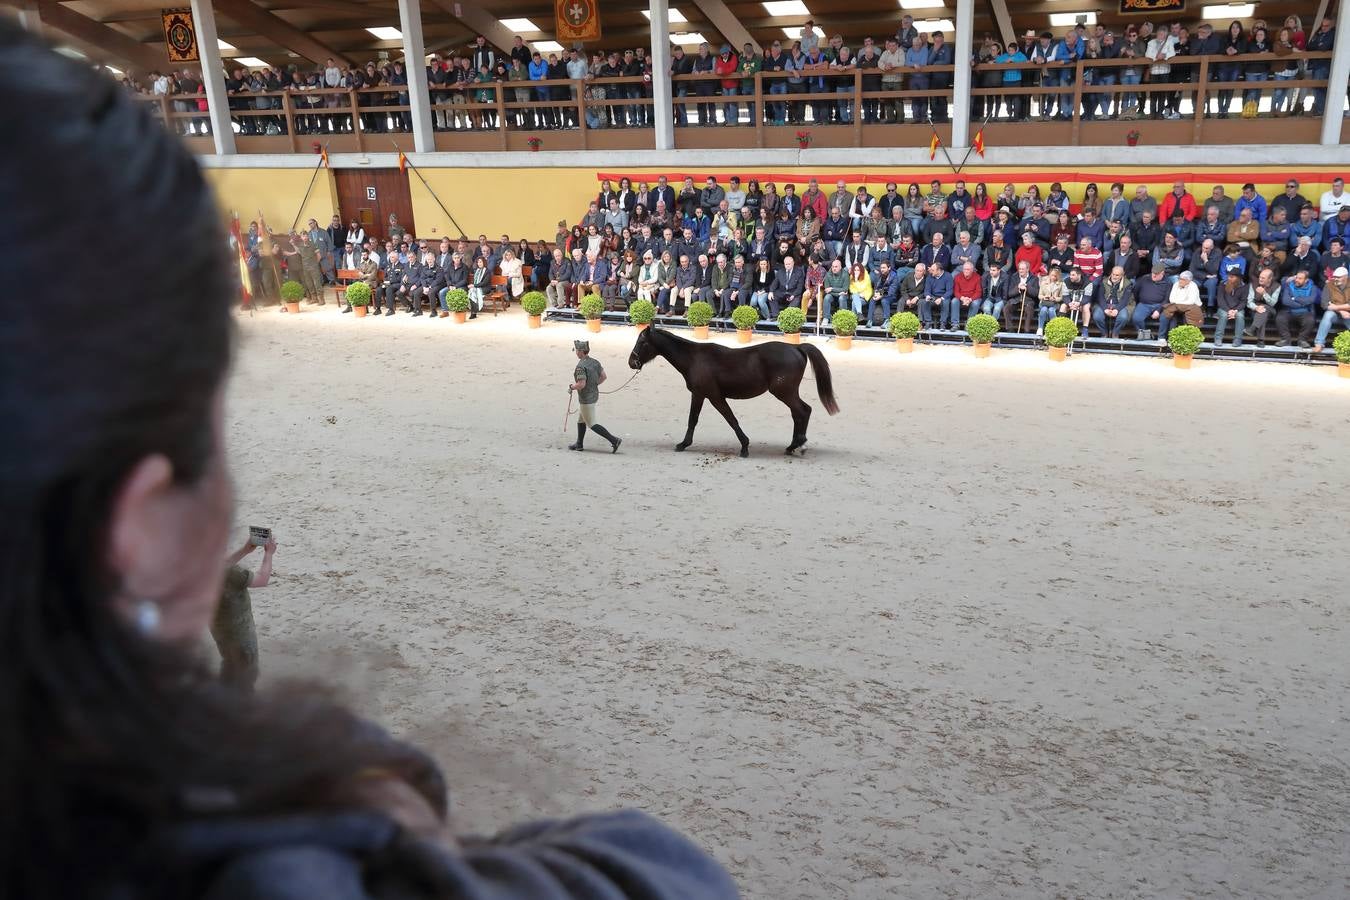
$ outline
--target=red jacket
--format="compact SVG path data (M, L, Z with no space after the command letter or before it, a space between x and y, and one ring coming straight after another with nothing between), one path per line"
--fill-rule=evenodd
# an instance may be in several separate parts
M957 298L982 298L982 280L979 272L973 272L967 277L963 270L957 272L953 279L953 296Z
M827 199L825 193L817 189L812 197L809 189L800 196L803 204L803 210L808 207L813 209L818 223L824 221L827 216Z
M1179 206L1183 213L1186 220L1190 221L1195 219L1198 212L1194 198L1187 191L1178 199L1174 192L1168 192L1160 205L1158 223L1163 224L1171 220L1174 212Z
M738 55L732 52L725 61L719 53L714 64L714 70L715 74L724 76L736 74L739 67ZM737 88L740 84L740 80L724 78L721 83L722 88Z
M1014 272L1019 263L1026 261L1029 266L1030 273L1039 277L1046 274L1044 262L1044 253L1038 245L1033 244L1029 246L1024 245L1018 248L1014 255Z

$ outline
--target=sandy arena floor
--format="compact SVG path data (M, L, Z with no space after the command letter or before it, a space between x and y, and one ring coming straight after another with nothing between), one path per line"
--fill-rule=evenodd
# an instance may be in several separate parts
M673 821L725 862L750 898L1013 897L1342 897L1350 892L1350 628L1346 623L1346 471L1350 385L1331 368L1205 363L1179 373L1166 361L1083 355L1057 366L1038 353L1004 350L981 362L952 347L899 356L890 343L827 351L843 412L826 418L809 380L802 394L815 409L805 458L783 458L791 419L771 397L734 404L752 443L752 459L738 460L732 432L709 406L690 452L670 452L683 431L689 395L664 361L600 404L600 421L625 439L621 453L566 453L562 422L577 324L527 331L519 314L471 322L340 317L331 305L290 317L271 311L240 319L243 346L230 401L241 524L273 524L281 544L274 586L254 593L266 676L309 673L341 683L360 708L435 754L449 774L460 831L488 831L521 818L633 804ZM590 339L617 387L636 333L613 327Z

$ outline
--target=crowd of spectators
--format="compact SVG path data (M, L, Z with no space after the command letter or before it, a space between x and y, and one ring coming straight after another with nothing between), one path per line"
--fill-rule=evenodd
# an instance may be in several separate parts
M1328 78L1330 58L1305 58L1306 53L1332 50L1335 22L1328 16L1306 33L1299 17L1290 15L1278 28L1258 19L1248 28L1236 20L1220 33L1211 25L1131 23L1118 33L1099 25L1076 24L1059 34L1027 30L1020 40L1005 44L986 34L971 58L975 89L971 116L976 120L1070 119L1074 113L1076 67L1056 64L1083 62L1080 118L1178 118L1195 113L1194 87L1202 68L1190 58L1209 56L1208 83L1242 83L1242 87L1207 92L1205 117L1322 115L1326 88L1281 88L1281 81ZM838 34L827 38L808 20L795 41L774 41L767 47L673 47L669 76L706 76L672 81L673 115L676 127L766 123L776 125L876 123L948 122L952 71L930 67L955 66L954 47L942 32L921 33L907 14L895 32L878 41L866 36L853 48ZM652 64L645 47L542 54L517 37L507 52L493 47L481 35L464 51L428 57L426 72L435 130L612 128L652 126ZM354 127L346 91L358 90L363 131L410 131L406 74L401 60L342 66L330 59L311 72L296 66L250 70L238 66L225 73L232 111L282 109L281 93L293 93L297 132L338 134ZM201 82L189 72L153 74L148 84L127 81L131 88L155 94L196 94ZM288 125L282 115L236 116L242 133L281 134ZM764 72L762 110L749 101L758 72ZM178 111L205 110L204 99L174 101ZM179 130L205 131L205 119L183 118ZM1174 86L1172 90L1119 91L1115 85ZM924 96L900 98L867 95L895 91L926 91ZM578 116L577 92L585 92L585 122ZM503 100L505 122L498 123L497 100ZM1005 93L1039 87L1046 92ZM1138 65L1104 63L1137 59Z
M1350 196L1339 176L1320 197L1306 198L1293 178L1280 194L1266 199L1248 182L1234 199L1219 185L1199 199L1180 181L1159 198L1142 185L1111 184L1104 194L1092 183L1076 202L1055 182L1043 196L1035 184L1020 192L1008 183L994 196L984 183L887 184L880 196L837 180L832 191L810 178L804 190L732 177L725 186L709 176L701 187L687 177L678 188L661 175L654 183L606 180L577 223L560 222L552 243L509 238L413 240L393 221L383 238L339 221L299 236L299 252L333 257L325 271L361 270L387 316L401 305L415 315L443 307L446 289L467 288L478 310L495 274L507 298L518 298L527 289L543 290L554 307L574 306L580 296L597 292L615 310L647 298L665 315L681 317L694 300L708 301L724 321L739 304L753 305L769 320L791 304L827 321L835 308L851 308L866 327L883 327L894 311L915 311L926 330L957 331L978 311L996 316L1005 331L1039 333L1051 316L1066 315L1078 322L1084 337L1161 341L1179 321L1213 329L1212 344L1240 346L1250 336L1263 348L1273 326L1277 344L1322 351L1332 331L1350 327ZM256 226L248 237L251 268L265 291Z

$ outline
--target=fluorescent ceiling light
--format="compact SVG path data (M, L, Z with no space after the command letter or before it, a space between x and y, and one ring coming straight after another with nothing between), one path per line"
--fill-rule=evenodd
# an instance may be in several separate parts
M944 0L899 0L899 6L903 9L910 10L940 8L945 5Z
M228 52L237 50L237 47L222 39L217 39L218 46L218 50L224 52Z
M528 18L509 18L500 20L500 23L512 32L539 32L541 29Z
M1081 12L1061 13L1052 13L1049 18L1051 26L1072 26L1078 23L1081 18L1085 25L1095 25L1097 21L1096 13L1091 11L1085 11Z
M537 41L532 43L533 48L541 53L555 53L560 52L564 49L562 45L555 41Z
M265 61L254 57L235 58L234 62L242 66L250 68L262 68L268 65Z
M1232 3L1234 4L1208 5L1202 7L1202 15L1204 19L1242 19L1251 17L1255 11L1255 3Z
M919 20L914 22L914 26L917 32L925 34L936 32L943 32L954 31L954 25L951 19L943 19Z
M88 58L86 54L74 48L63 46L56 48L56 52L73 59L83 60Z
M803 29L802 25L797 27L785 27L781 29L787 38L794 41L799 39Z
M801 0L768 0L761 4L770 16L810 16L810 11Z
M671 43L682 46L695 46L706 42L706 38L698 32L673 33L670 37Z
M117 68L110 65L105 65L105 69L115 75L120 76L124 74L123 70Z
M688 21L684 14L676 8L672 7L668 9L668 23L674 24L683 23ZM650 22L651 15L649 10L643 10L642 13Z
M381 40L394 41L402 39L402 32L397 28L386 26L366 28L366 30L374 36Z

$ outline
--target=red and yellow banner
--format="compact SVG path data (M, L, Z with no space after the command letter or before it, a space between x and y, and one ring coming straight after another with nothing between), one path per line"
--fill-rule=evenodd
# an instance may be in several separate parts
M575 42L587 42L599 40L601 36L601 26L598 7L595 0L555 0L555 31L557 41L566 47Z

